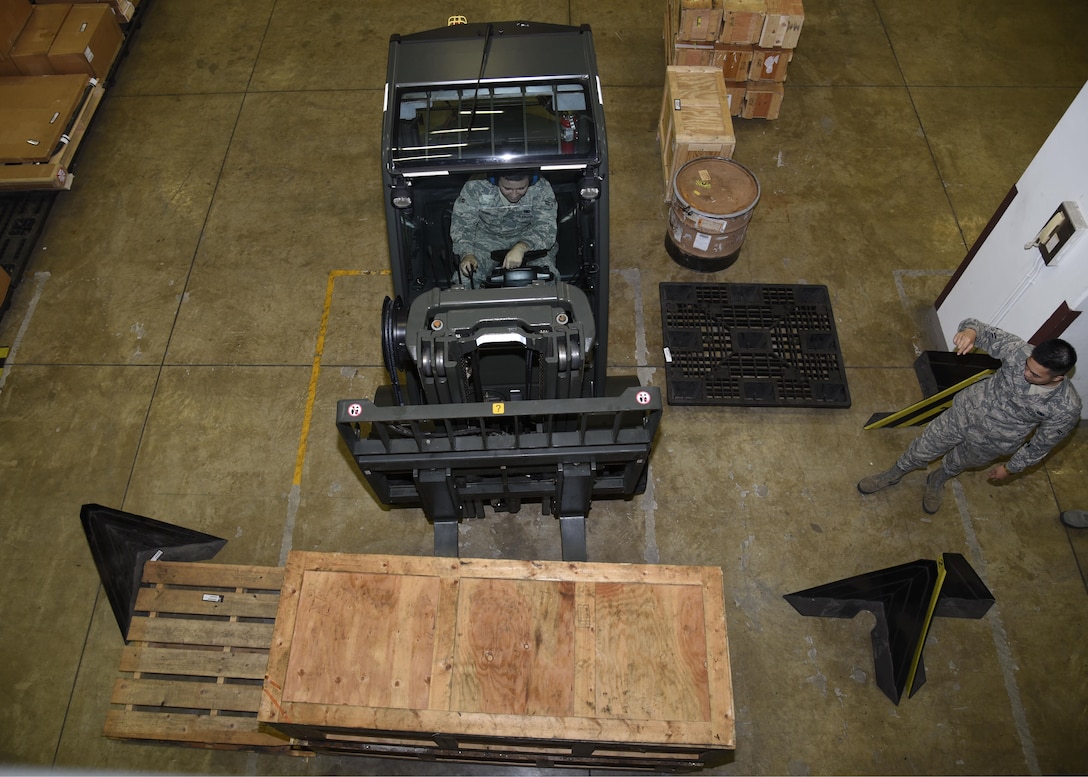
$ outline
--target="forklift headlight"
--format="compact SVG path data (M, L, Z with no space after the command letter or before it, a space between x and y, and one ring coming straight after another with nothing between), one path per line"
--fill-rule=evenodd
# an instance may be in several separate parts
M412 207L412 196L409 184L397 184L392 189L392 205L398 209L407 209Z
M583 200L594 200L600 197L602 181L598 176L589 176L582 179L579 183L579 193Z

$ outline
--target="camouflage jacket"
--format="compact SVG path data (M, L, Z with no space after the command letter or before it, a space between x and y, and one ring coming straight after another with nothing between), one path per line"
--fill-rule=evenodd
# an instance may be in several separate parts
M1034 435L1017 449L1006 466L1010 472L1019 472L1041 461L1078 423L1082 404L1079 395L1069 380L1063 380L1052 390L1032 393L1033 386L1024 378L1026 361L1034 347L1012 334L969 317L960 324L959 329L974 329L977 333L976 346L1002 361L1002 365L992 377L975 384L957 394L952 410L964 426L969 439L978 442L989 442L1008 450L1029 437L1034 429Z
M464 186L454 204L450 232L454 253L460 257L470 253L482 260L494 250L508 249L520 241L528 244L528 250L547 250L554 256L557 230L557 203L552 187L543 177L528 188L526 193L518 203L509 203L496 185L487 180L470 180Z

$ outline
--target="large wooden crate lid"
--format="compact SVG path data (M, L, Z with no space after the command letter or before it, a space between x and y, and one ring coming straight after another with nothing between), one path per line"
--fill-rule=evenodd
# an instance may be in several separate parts
M720 568L358 555L293 552L288 559L259 718L293 736L326 738L364 732L435 733L503 739L659 744L708 752L734 748L734 717Z
M726 88L721 67L709 66L668 66L666 77L666 93L667 107L671 109L675 141L679 143L736 143Z

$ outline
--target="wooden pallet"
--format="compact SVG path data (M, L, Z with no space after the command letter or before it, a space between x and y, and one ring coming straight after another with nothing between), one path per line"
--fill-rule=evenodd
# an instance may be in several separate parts
M288 737L259 725L257 718L284 570L280 568L183 562L147 562L135 610L105 726L105 735L113 739L164 742L219 749L241 749L290 753L294 750Z

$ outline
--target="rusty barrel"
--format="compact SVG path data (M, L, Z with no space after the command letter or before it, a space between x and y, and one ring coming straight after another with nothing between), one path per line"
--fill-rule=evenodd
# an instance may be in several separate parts
M678 170L673 180L674 195L665 242L666 251L678 264L697 271L712 272L727 268L736 261L753 211L760 197L760 185L754 174L744 166L730 159L715 157L703 157L688 162Z

